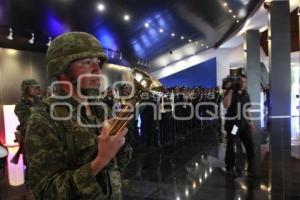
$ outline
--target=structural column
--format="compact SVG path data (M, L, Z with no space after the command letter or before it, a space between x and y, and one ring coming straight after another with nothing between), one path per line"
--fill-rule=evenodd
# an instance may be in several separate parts
M258 30L249 30L246 32L245 39L244 47L245 53L245 63L247 79L247 90L249 94L251 99L252 107L250 108L257 110L256 112L252 112L252 117L256 117L253 121L255 125L256 129L256 133L253 134L253 138L255 147L255 165L256 173L260 172L260 134L261 130L260 125L260 108L261 102L260 95L261 91L260 82L260 72L261 74L260 65L260 35Z
M269 46L270 68L270 102L271 106L270 115L270 124L271 128L270 135L270 139L269 176L269 187L272 188L271 195L273 199L286 199L287 190L287 186L292 177L289 177L290 172L291 150L291 131L290 127L291 105L291 47L290 40L291 42L290 29L290 9L288 0L274 0L270 2L269 11Z
M278 118L279 117L289 117L291 114L291 65L290 52L291 48L290 41L290 14L289 1L285 0L279 1L273 1L270 3L269 14L270 21L269 22L270 27L269 30L269 45L270 67L270 97L271 107L270 116Z

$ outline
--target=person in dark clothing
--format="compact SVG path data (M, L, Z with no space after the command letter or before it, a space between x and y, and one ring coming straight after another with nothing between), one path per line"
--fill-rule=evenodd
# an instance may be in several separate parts
M250 106L250 97L246 90L246 84L247 78L243 74L239 79L236 85L232 85L230 89L226 91L223 102L225 108L227 109L225 125L225 129L227 133L227 142L225 160L226 166L226 170L228 175L236 176L236 172L234 171L236 168L236 155L234 151L237 139L240 139L246 150L247 157L248 169L247 167L248 176L253 176L254 170L254 145L252 137L252 134L255 130L253 122L251 120L251 115L249 111Z
M155 97L150 97L150 98L147 102L151 104L146 105L143 107L143 111L141 113L141 130L142 134L143 134L148 146L150 147L151 146L160 147L160 137L159 126L159 122L157 119L157 103L158 103Z

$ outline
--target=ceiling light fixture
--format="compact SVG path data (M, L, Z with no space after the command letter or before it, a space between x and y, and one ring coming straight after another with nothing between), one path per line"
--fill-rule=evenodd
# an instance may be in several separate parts
M129 21L130 20L130 16L127 14L124 15L124 20L127 21Z
M189 43L193 42L191 41L193 40L189 39Z
M239 23L239 20L236 20L236 23Z
M175 33L172 33L171 36L174 37L175 37Z
M9 32L10 32L8 36L7 37L8 40L13 40L13 32L12 28L9 28Z
M230 9L227 11L230 13L232 13L232 10Z
M233 15L234 20L236 17L236 15Z
M35 34L33 33L30 34L32 35L31 39L30 39L27 41L31 44L34 44Z
M181 36L181 40L184 40L184 36Z
M97 7L99 11L104 11L105 9L105 5L103 3L99 3Z
M223 4L226 8L228 6L227 2L224 2Z
M159 29L159 32L162 33L165 31L163 29Z
M145 23L144 25L147 29L149 27L149 23Z
M50 36L48 38L49 40L47 44L45 44L49 47L51 45L52 39Z

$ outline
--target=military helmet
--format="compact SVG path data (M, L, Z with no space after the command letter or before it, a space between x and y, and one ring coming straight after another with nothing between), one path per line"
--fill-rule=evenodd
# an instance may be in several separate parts
M56 38L52 41L50 46L47 51L46 59L47 65L47 72L48 78L53 77L65 71L68 67L71 62L78 59L89 57L97 57L103 62L108 59L99 41L92 35L88 33L82 32L69 32L61 35Z
M29 86L34 86L38 87L39 86L38 82L34 79L26 79L22 81L21 86L21 90L24 94Z

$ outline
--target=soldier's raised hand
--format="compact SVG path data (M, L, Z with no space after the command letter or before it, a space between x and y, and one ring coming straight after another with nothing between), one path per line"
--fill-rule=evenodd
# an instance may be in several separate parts
M111 123L111 121L105 121L100 136L98 136L99 140L98 141L98 153L96 158L92 161L91 165L91 169L94 174L96 174L104 168L116 155L125 142L125 137L128 131L126 127L118 131L115 135L111 136L109 135L109 131Z

